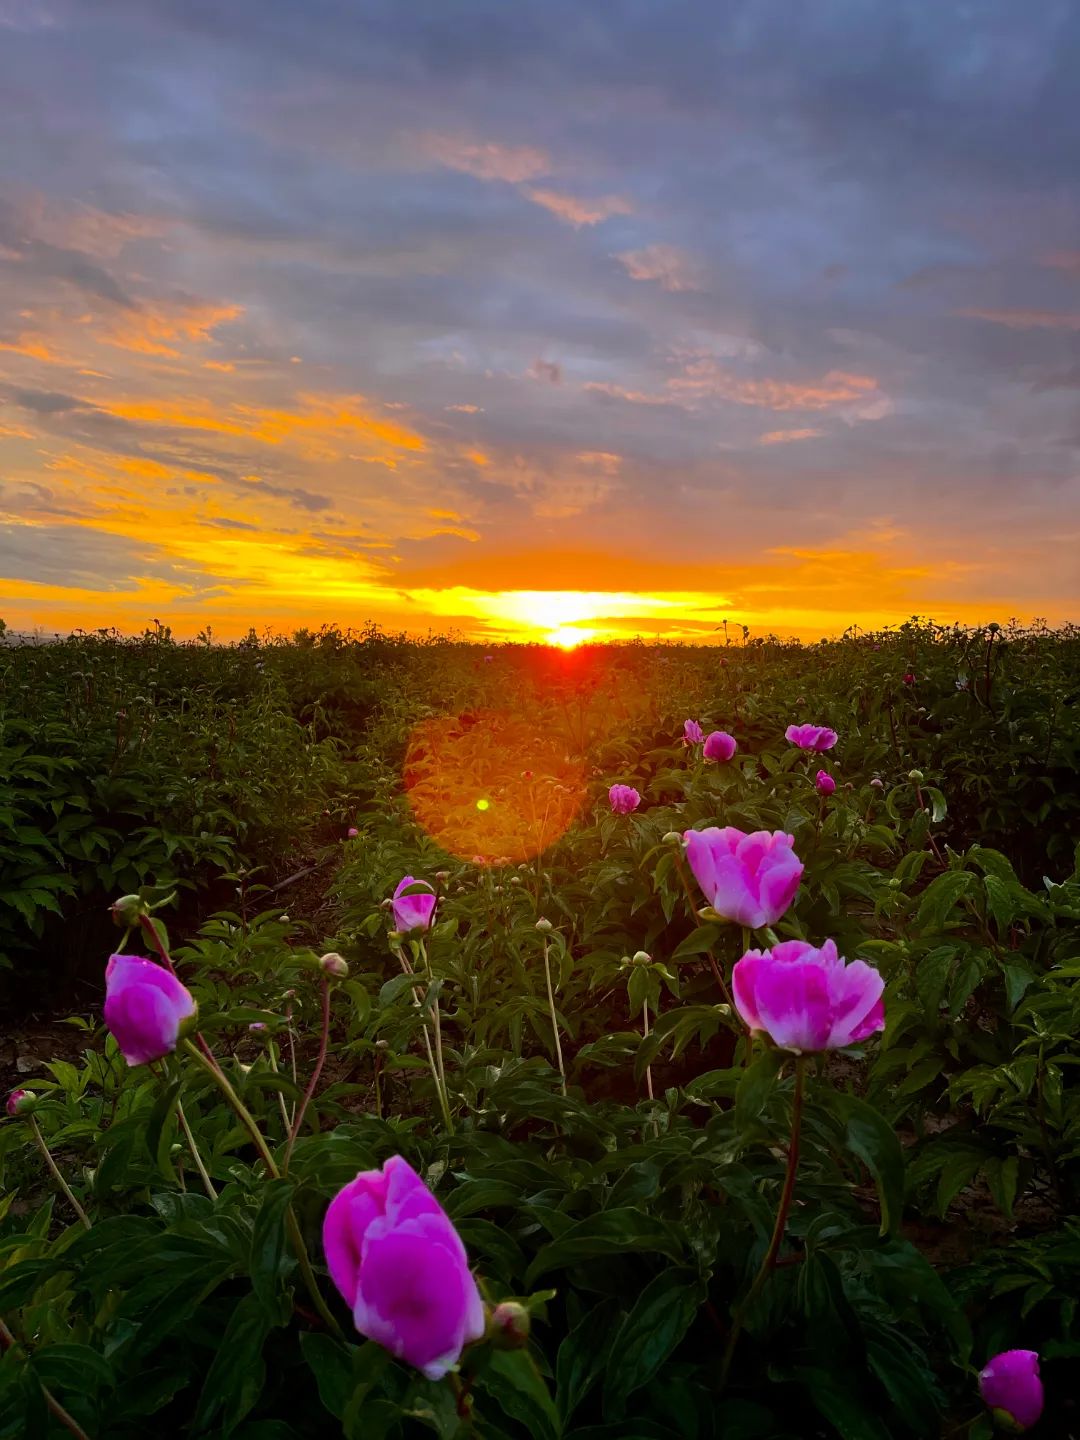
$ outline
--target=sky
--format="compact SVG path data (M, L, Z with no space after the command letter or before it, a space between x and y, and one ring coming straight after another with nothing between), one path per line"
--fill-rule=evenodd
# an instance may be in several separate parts
M724 623L811 638L923 615L950 622L1080 618L1080 7L1068 0L725 0L111 0L0 0L0 615L15 629L142 628L155 616L190 636L209 626L218 638L329 623L500 639L646 637L716 640Z

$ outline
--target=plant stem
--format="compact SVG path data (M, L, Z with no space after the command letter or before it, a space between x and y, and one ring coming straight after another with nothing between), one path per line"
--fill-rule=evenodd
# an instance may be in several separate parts
M563 1095L567 1095L567 1083L558 1025L551 972L548 941L545 935L543 943L543 954L549 1007L553 1029L554 1041L559 1071L561 1078L561 1087Z
M207 1070L251 1135L254 1143L271 1177L275 1179L282 1177L264 1137L256 1122L216 1062L208 1061L188 1038L182 1042L191 1055ZM339 1340L344 1338L341 1328L328 1308L319 1289L293 1208L290 1204L286 1211L286 1227L302 1276L319 1316Z
M445 1093L428 1032L426 1021L422 1021L422 1032L429 1065L447 1128L453 1135L453 1124L449 1109L448 1098ZM397 948L395 951L402 966L403 972L411 976L414 972L402 948ZM421 1008L421 993L418 985L414 985L412 989L413 1003L416 1008Z
M74 1195L49 1150L34 1115L30 1113L26 1117L33 1134L37 1146L43 1157L50 1172L74 1210L80 1221L88 1231L91 1227L91 1223L86 1213Z
M149 939L152 946L169 972L177 979L176 971L167 947L163 943L151 916L144 914L139 914L139 925ZM209 1046L200 1032L196 1032L196 1040L206 1056L216 1068L217 1062Z
M211 1201L216 1201L218 1197L216 1190L208 1173L188 1122L181 1101L177 1098L177 1117L188 1144L191 1153L207 1194Z
M74 1418L56 1399L48 1388L39 1381L41 1392L48 1410L60 1424L79 1440L90 1440L90 1438ZM16 1337L4 1321L0 1318L0 1342L6 1350L19 1344Z
M328 1046L330 1019L330 985L326 975L321 975L321 1009L322 1015L319 1053L312 1074L289 1131L281 1172L287 1173L290 1158L307 1109L316 1088L326 1060Z
M444 1116L450 1135L455 1132L450 1110L442 1046L440 1010L437 994L432 1000L431 1011L435 1044L435 1053L443 1103ZM421 939L419 943L420 952L423 958L429 986L434 983L429 957L424 943Z
M697 908L695 904L694 896L684 869L682 855L677 850L676 855L676 868L681 880L693 918L697 919ZM732 1000L726 984L711 950L705 952L714 977L728 1007L732 1009Z
M646 1041L649 1035L649 1020L648 1003L647 998L643 1000L643 1037ZM650 1100L655 1100L651 1069L651 1065L647 1065L646 1069L647 1095Z
M726 1386L737 1343L741 1333L747 1312L760 1293L776 1263L793 1197L799 1154L804 1088L805 1056L799 1055L796 1060L790 1143L785 1177L773 1231L769 1246L749 1290L737 1309L722 1362L719 1386L721 1393Z

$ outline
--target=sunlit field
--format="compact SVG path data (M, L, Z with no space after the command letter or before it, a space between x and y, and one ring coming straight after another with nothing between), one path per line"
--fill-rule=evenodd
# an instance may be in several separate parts
M313 1440L320 1436L538 1440L986 1440L998 1427L1074 1436L1080 1332L1080 631L922 623L810 645L719 633L717 645L601 644L603 605L536 593L517 617L539 643L479 645L327 628L227 645L176 641L163 623L132 639L108 631L0 648L0 988L5 1008L6 1117L0 1124L0 1436Z

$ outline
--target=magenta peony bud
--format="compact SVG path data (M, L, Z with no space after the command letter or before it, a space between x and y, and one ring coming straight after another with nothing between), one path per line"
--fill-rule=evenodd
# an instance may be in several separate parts
M830 795L834 793L836 789L836 783L826 770L818 770L815 781L815 787L820 794L824 796Z
M631 813L637 809L641 801L641 796L635 788L617 783L609 788L609 800L612 811L617 814L624 815Z
M883 979L877 969L858 959L846 964L831 939L819 949L799 940L783 942L764 952L750 951L735 964L732 975L732 995L737 1012L749 1029L766 1033L777 1046L800 1053L837 1049L850 1045L884 1028Z
M350 839L357 838L360 832L357 827L353 826L348 828L347 833L347 838Z
M266 1022L257 1021L249 1023L248 1028L249 1032L258 1034L264 1032L268 1029Z
M873 777L870 782L871 787L877 789L884 789L884 783L880 777Z
M786 740L804 750L820 752L830 749L837 743L838 737L837 732L829 728L805 724L800 726L790 725L785 732Z
M481 1338L485 1329L484 1307L461 1240L450 1220L415 1170L401 1156L392 1156L381 1169L362 1172L332 1199L323 1224L323 1243L331 1278L351 1309L356 1329L433 1380L441 1379L459 1359L465 1345Z
M698 721L689 718L684 721L684 731L683 733L684 743L691 745L702 744L704 737L702 727Z
M105 971L106 989L104 1020L130 1067L152 1062L175 1050L183 1027L194 1021L197 1011L196 1002L189 992L170 971L143 957L116 954L110 957Z
M705 759L713 761L726 762L733 757L737 749L737 743L731 735L722 731L714 731L704 740L703 754Z
M903 675L903 683L909 686L914 685L916 677L913 672L909 671Z
M26 1089L16 1089L10 1093L6 1103L6 1113L10 1118L31 1111L36 1103L36 1096L30 1091Z
M318 964L321 971L330 978L341 980L347 978L349 973L349 967L344 958L338 952L328 952L320 957Z
M398 931L406 934L414 930L427 930L430 926L436 902L436 897L432 887L425 882L415 880L412 876L406 875L399 883L394 893L392 904L395 926ZM427 885L427 893L402 894L411 886L418 884Z
M1043 1411L1044 1394L1039 1372L1039 1358L1037 1352L1026 1350L1010 1350L994 1356L979 1374L979 1389L982 1400L994 1413L996 1419L1016 1433L1026 1431L1038 1421Z
M733 827L710 827L702 831L690 830L684 833L688 862L708 902L717 913L729 921L753 928L775 924L793 902L804 867L793 851L794 837L783 832L760 831L747 834Z

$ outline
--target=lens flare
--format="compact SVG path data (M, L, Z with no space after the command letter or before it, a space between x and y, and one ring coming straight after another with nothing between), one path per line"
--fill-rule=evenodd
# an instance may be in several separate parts
M536 857L565 833L585 803L586 785L583 762L566 755L567 740L544 732L537 720L490 709L422 720L413 730L407 747L403 776L405 788L417 822L446 852L484 864L515 863Z

